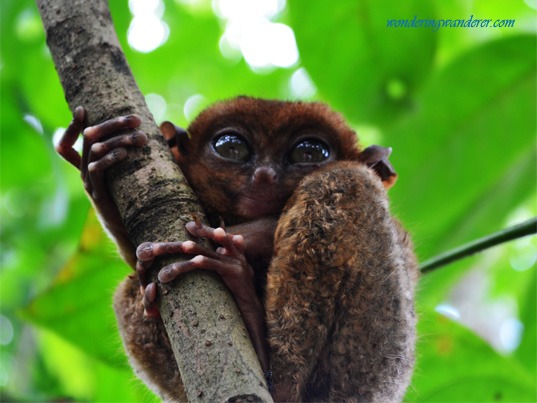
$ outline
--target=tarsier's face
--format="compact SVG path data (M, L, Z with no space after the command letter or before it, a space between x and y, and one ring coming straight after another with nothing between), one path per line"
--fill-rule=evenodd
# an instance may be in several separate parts
M188 130L192 137L188 146L188 156L180 165L204 206L211 206L214 211L225 219L238 222L268 216L276 216L280 214L285 204L303 177L309 173L335 160L348 159L358 155L355 134L344 125L338 115L319 104L295 104L246 98L240 98L215 106L202 113Z
M228 193L233 191L235 200L235 209L233 213L242 218L249 219L272 215L279 215L285 203L304 175L334 159L334 151L322 134L306 131L305 133L295 132L290 134L274 132L274 137L279 137L283 139L274 141L270 144L261 144L255 139L266 136L253 134L247 128L227 127L217 131L206 145L206 162L215 164L226 170L233 172L237 175L228 182L229 188Z

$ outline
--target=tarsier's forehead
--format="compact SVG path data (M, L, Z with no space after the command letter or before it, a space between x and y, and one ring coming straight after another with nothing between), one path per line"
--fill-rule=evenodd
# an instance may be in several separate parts
M246 121L252 124L263 124L264 127L276 127L283 124L299 124L303 122L316 123L328 125L341 122L344 123L342 118L327 106L321 103L305 102L295 102L263 99L247 97L239 97L216 103L205 110L198 116L191 126L215 123L219 121L229 122L238 121Z
M357 140L355 132L348 126L343 117L324 104L316 102L295 102L263 99L247 97L239 97L219 102L203 111L190 125L189 131L196 140L203 142L220 130L231 127L243 130L250 133L258 133L269 138L298 135L309 130L309 131L335 138L343 150L357 150Z

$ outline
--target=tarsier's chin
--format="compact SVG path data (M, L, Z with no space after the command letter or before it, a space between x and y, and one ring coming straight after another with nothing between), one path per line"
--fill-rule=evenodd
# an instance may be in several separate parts
M415 327L414 290L418 276L417 265L409 235L389 212L387 191L398 178L388 159L391 149L376 146L360 149L356 135L340 115L321 103L288 102L239 97L212 106L200 114L185 132L167 121L160 127L176 160L209 216L211 224L189 223L186 227L191 234L212 240L220 249L220 254L192 244L144 244L142 252L130 243L105 186L98 182L103 173L82 175L97 194L93 202L105 225L117 241L123 256L130 264L145 268L124 281L116 292L114 306L122 339L136 374L166 401L186 401L184 390L171 348L155 303L158 286L148 280L149 261L166 251L209 257L212 265L204 265L201 258L179 264L160 278L170 281L193 269L216 270L234 296L264 370L272 370L273 396L276 401L335 401L392 402L401 400L410 381L414 362ZM91 128L85 151L98 142L106 143L112 136L117 147L128 150L146 145L142 132L134 143L121 132L139 125L135 118L115 118L113 124ZM75 165L80 162L71 151L75 131L82 129L80 116L76 116L58 150L67 159ZM101 153L81 160L98 162L108 157ZM103 170L125 156L119 155L110 164L101 164ZM226 229L217 228L223 220ZM87 166L78 167L87 173Z

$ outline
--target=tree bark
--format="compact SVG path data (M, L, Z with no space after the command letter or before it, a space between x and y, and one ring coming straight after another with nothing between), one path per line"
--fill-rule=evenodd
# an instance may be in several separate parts
M107 172L107 182L134 246L146 241L160 241L188 239L183 224L192 219L193 214L203 217L201 209L171 155L148 109L131 73L116 36L106 0L37 0L47 37L47 41L71 111L80 104L87 110L86 125L93 125L116 116L135 113L142 118L141 129L150 137L148 146L130 154L128 159ZM189 400L201 402L246 400L253 401L271 401L259 363L233 299L218 278L208 272L197 272L183 277L171 286L161 285L160 310L181 374Z

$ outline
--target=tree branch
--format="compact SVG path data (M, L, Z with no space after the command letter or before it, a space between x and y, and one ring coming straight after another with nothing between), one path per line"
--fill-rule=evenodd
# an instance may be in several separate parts
M47 37L47 41L71 111L80 104L87 110L86 125L93 125L115 116L136 113L142 118L141 130L149 136L149 147L131 152L128 159L107 172L107 184L117 205L133 244L138 245L145 241L188 239L183 224L192 219L193 214L203 217L200 207L175 163L134 80L116 36L106 0L37 0ZM263 401L271 401L262 372L233 299L218 278L208 272L197 272L186 276L172 286L161 286L163 296L160 303L161 314L173 348L189 400L194 401L235 401L242 398Z
M420 270L423 274L428 273L442 266L484 250L505 242L529 235L537 233L537 217L519 224L497 232L490 235L464 245L430 259L420 265Z

